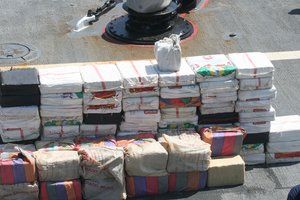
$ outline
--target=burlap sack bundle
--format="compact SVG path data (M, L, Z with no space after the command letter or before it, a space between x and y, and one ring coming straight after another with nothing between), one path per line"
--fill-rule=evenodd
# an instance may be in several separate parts
M63 181L67 180L78 179L80 174L80 162L78 154L76 151L52 151L48 152L42 151L35 151L34 155L36 159L36 165L38 170L39 178L40 181Z
M203 171L207 171L211 157L210 145L206 143L201 140L199 134L195 133L183 133L176 136L171 136L164 134L162 135L164 140L167 142L168 146L167 145L169 155L168 159L167 170L169 173L176 172L180 172Z
M117 148L99 147L100 148L95 148L80 150L79 153L81 157L81 163L82 171L81 176L85 179L95 180L106 179L115 179L120 185L124 185L124 155L122 150Z
M126 173L130 176L163 176L167 174L166 168L168 159L168 153L162 145L158 142L153 139L147 139L147 141L142 141L138 143L136 142L130 144L125 147L125 167Z

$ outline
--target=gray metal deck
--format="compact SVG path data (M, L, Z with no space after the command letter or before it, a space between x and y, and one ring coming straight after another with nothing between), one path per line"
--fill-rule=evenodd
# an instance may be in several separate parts
M124 12L120 7L102 18L101 22L77 37L69 34L69 28L68 24L85 15L88 9L97 7L99 0L15 0L1 0L0 7L0 43L14 42L33 45L41 51L41 56L31 64L45 65L50 64L111 61L121 60L154 58L153 47L145 47L110 43L101 37L101 33L106 22ZM190 56L223 53L258 51L265 52L300 51L300 15L288 13L300 7L300 0L261 0L257 1L241 0L210 0L206 8L197 13L192 13L186 17L195 23L199 30L197 35L192 39L182 43L183 56ZM280 200L285 199L291 187L300 183L300 163L296 164L279 165L266 168L262 167L248 168L246 174L246 180L245 185L223 189L217 189L191 193L171 194L140 199L204 199L221 200L244 199ZM300 57L295 56L296 59L272 61L276 69L274 83L278 90L278 95L274 105L278 116L296 114L300 114L300 63ZM231 38L227 37L231 33L236 33L237 37Z

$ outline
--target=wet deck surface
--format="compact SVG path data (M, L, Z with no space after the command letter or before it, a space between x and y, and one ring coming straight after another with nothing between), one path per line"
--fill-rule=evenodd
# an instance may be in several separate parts
M69 33L70 27L68 23L74 24L75 20L85 15L88 9L97 7L99 0L88 0L84 1L76 0L50 0L46 1L38 0L1 0L0 9L0 43L14 42L33 45L39 49L41 53L40 57L30 64L35 65L88 62L97 62L136 59L154 59L153 46L148 47L115 44L107 41L102 38L101 34L106 23L115 17L125 14L121 7L116 8L93 27L85 31L80 35L73 35ZM253 2L248 0L210 0L207 6L203 10L185 16L198 27L198 33L193 39L186 41L181 44L183 56L191 56L224 53L259 51L263 52L300 51L300 15L296 12L300 7L300 0L262 0ZM171 194L141 199L208 199L217 200L250 199L279 200L286 199L287 194L291 187L300 183L300 163L272 166L268 168L262 167L248 168L246 174L246 180L245 185L223 189L217 189L191 193ZM298 59L272 61L276 69L274 83L278 90L277 99L273 104L278 116L296 114L300 114L300 70L299 66L300 60L298 56ZM235 37L229 38L230 33L236 33Z

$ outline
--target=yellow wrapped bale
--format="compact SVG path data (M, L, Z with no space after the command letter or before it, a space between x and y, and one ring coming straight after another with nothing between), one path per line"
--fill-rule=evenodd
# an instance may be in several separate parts
M219 157L211 160L210 163L208 171L208 179L207 186L210 187L217 187L228 186L239 185L244 183L245 169L245 164L242 158L238 155L239 156L223 157Z

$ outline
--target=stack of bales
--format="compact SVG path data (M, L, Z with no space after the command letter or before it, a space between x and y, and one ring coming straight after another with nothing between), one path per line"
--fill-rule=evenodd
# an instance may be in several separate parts
M74 179L72 180L61 180L57 181L53 180L49 181L41 181L40 184L40 199L48 199L55 198L53 199L76 200L82 200L81 183L79 179ZM35 144L37 150L42 153L42 151L46 153L56 151L54 152L63 151L62 154L64 154L64 151L74 151L76 154L75 149L75 144L73 140L71 139L60 139L62 140L54 141L36 141ZM76 155L73 152L72 155ZM70 160L66 160L67 163Z
M83 66L81 69L81 73L84 84L84 92L83 94L84 98L83 103L84 123L81 127L81 132L86 135L90 135L93 131L95 136L99 135L110 134L115 134L116 128L121 122L122 102L122 79L120 74L115 64L96 64L94 65ZM110 130L112 132L106 132Z
M0 89L0 103L1 107L0 116L0 131L1 137L3 142L12 142L30 140L37 139L40 135L40 119L38 110L38 106L40 103L40 97L39 86L38 73L36 69L30 68L24 69L15 69L7 70L2 72L0 78L1 82Z
M118 137L117 140L117 145L123 148L125 153L125 158L126 192L129 197L148 196L162 194L168 192L168 174L166 170L167 163L168 157L168 153L161 144L154 139L150 137L146 134L139 134L134 136Z
M220 54L218 55L198 56L186 58L187 62L192 68L196 74L196 79L200 86L202 104L200 108L199 123L202 124L207 124L214 123L212 124L228 123L232 123L237 121L237 116L234 112L235 102L237 100L237 96L238 82L235 78L236 69L224 54Z
M123 80L124 89L123 90L123 99L124 121L122 121L120 128L120 132L131 132L148 131L157 132L157 124L160 120L160 113L158 105L158 97L159 93L158 84L158 74L153 64L148 60L139 60L135 61L125 61L117 62L117 66L122 76Z
M101 138L87 137L83 137L77 138L76 142L75 147L78 152L80 156L80 163L82 170L81 177L82 181L82 186L83 198L88 200L91 199L122 199L126 198L125 192L124 169L124 156L123 149L117 148L115 140L113 136L108 136Z
M80 179L80 160L77 151L73 151L67 146L65 142L54 142L50 145L57 148L49 148L49 146L43 142L36 145L40 147L38 151L34 152L34 156L36 160L36 165L39 177L40 185L40 199L49 199L80 200L82 199L81 184Z
M275 121L271 122L271 130L269 136L269 143L267 143L267 147L266 162L269 163L299 162L300 160L300 115L290 115L288 116L275 117Z
M173 129L175 128L180 129L193 128L197 125L198 119L196 112L197 108L200 104L200 99L199 86L195 84L195 74L189 66L184 59L182 59L180 69L175 72L170 72L160 71L158 67L157 68L159 75L160 97L160 104L161 120L159 124L159 129Z
M82 122L82 81L79 69L80 68L69 66L65 67L53 68L40 68L39 73L41 85L40 84L41 99L41 103L40 112L42 121L43 129L42 140L55 140L65 138L72 138L76 137L79 133L79 126Z
M246 134L245 130L237 126L228 125L226 126L214 126L207 128L202 128L198 131L203 141L211 145L212 159L208 171L208 187L212 187L229 186L242 184L244 183L245 169L245 164L243 160L240 155L239 156L242 146L244 137Z
M208 169L210 164L211 158L211 154L210 145L206 143L201 140L199 134L194 131L190 130L179 130L171 129L159 133L159 137L158 139L162 146L167 150L168 154L168 159L166 168L168 173L168 192L180 192L201 190L207 187Z
M3 70L0 77L1 82L0 91L0 98L1 106L4 107L27 106L38 105L40 104L40 95L39 88L38 71L34 68L27 68L21 69L15 68L10 70Z
M273 85L273 79L274 67L272 64L264 54L257 52L253 52L249 53L239 53L229 54L229 58L237 68L237 73L236 77L240 80L240 88L236 105L236 112L239 112L239 125L247 131L247 135L244 141L244 144L256 144L245 147L249 153L243 152L244 155L249 164L256 164L264 163L265 159L262 154L261 148L258 144L265 144L268 140L268 135L270 131L270 121L273 121L275 117L275 111L271 105L271 100L275 98L276 94L276 89ZM247 147L251 146L259 149L256 154Z
M31 200L39 200L39 190L37 182L35 162L34 158L32 154L35 150L34 145L25 145L9 144L0 145L0 196L2 200L18 199Z

